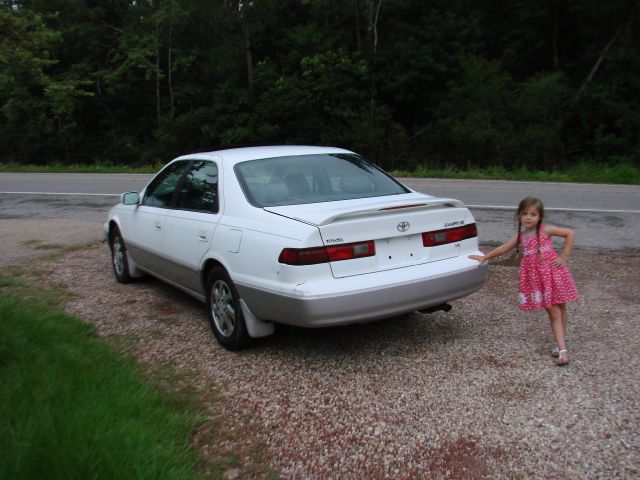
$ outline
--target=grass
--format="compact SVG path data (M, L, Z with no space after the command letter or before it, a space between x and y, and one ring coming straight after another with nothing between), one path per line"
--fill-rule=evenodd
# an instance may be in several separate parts
M80 164L70 165L57 164L45 165L27 165L12 163L0 163L0 173L140 173L144 174L151 173L155 173L161 169L163 165L159 164L145 166L131 167L124 165L84 165Z
M33 302L27 303L8 295L6 291L16 291L19 281L0 277L0 412L0 478L46 479L95 478L107 479L136 478L189 479L206 478L197 472L199 458L189 443L190 435L198 420L186 404L170 401L144 380L132 360L121 355L112 346L96 338L93 327L75 318Z
M636 185L640 184L640 169L627 163L612 165L599 164L584 162L562 171L547 172L543 171L533 171L522 168L517 170L507 170L502 167L490 167L483 169L476 169L464 170L453 167L434 169L419 167L412 171L398 170L390 172L397 177L438 178L471 179L528 181L563 182L592 183L630 184Z
M41 240L31 239L30 240L26 240L19 243L22 245L25 246L36 246L41 244L42 242Z

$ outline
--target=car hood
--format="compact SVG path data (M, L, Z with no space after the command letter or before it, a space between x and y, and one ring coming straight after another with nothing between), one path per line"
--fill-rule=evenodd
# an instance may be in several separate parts
M342 219L383 215L403 209L419 210L445 206L456 207L465 207L462 202L455 199L429 196L416 192L385 197L365 198L332 202L282 206L265 207L265 210L280 215L317 226L327 225Z

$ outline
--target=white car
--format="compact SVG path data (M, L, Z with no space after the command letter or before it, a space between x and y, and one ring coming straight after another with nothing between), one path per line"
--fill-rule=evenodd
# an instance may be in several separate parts
M273 334L274 322L314 328L384 319L417 310L451 309L447 302L477 291L486 281L487 267L467 258L471 254L479 254L476 227L471 212L458 200L432 197L409 189L358 154L339 148L300 146L273 146L230 149L182 156L168 163L141 192L122 193L121 202L112 208L104 227L111 251L116 280L124 283L148 273L207 303L211 327L219 343L231 350L242 348L253 338Z

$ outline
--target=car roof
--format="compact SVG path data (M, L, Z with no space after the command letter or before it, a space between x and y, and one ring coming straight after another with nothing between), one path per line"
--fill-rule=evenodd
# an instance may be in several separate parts
M184 159L210 157L211 158L221 158L226 162L234 164L241 161L253 160L263 158L269 158L289 156L320 154L341 153L352 154L354 152L340 148L333 147L311 146L281 145L275 145L271 146L248 147L225 149L191 154L182 156L174 160Z

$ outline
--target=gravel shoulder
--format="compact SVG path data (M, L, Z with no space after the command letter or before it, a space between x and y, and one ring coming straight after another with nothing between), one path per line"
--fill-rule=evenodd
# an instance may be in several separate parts
M129 285L117 284L112 275L106 243L102 243L69 253L56 261L39 266L48 282L64 285L72 294L64 309L96 325L99 335L125 345L145 369L156 370L167 365L179 373L180 380L205 398L213 392L222 400L200 403L204 420L192 440L205 456L235 453L237 461L226 473L227 478L272 478L270 471L285 479L366 478L448 478L455 479L488 478L638 478L640 471L640 314L637 295L640 278L640 256L575 250L569 262L582 298L570 304L569 344L573 361L568 367L554 367L549 355L553 341L545 313L518 311L516 303L517 269L492 265L487 285L481 291L455 302L451 313L416 314L365 325L318 330L283 327L256 347L234 354L219 347L211 336L204 305L153 279Z

